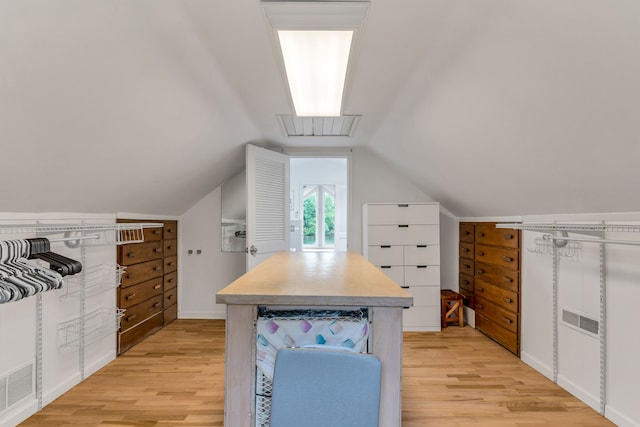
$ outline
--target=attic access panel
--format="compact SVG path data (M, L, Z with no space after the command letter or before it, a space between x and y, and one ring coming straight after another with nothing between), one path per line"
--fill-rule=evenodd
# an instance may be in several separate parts
M303 117L292 115L277 115L286 136L290 137L295 136L345 136L350 137L352 136L358 121L361 116L357 115L346 115L334 117Z

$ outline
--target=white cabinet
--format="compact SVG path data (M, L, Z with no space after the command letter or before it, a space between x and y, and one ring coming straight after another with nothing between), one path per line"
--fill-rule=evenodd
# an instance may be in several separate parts
M403 322L404 330L415 331L440 331L440 276L439 203L381 204L364 204L363 215L363 255L389 277L413 295L414 303L412 307L404 310Z

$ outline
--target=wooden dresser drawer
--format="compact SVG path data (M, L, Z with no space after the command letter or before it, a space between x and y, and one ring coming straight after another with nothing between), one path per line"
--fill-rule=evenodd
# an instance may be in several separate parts
M377 205L373 204L368 206L368 224L375 225L417 224L439 224L439 205L409 204L391 204Z
M160 295L163 291L163 277L159 277L148 281L124 288L121 288L119 294L119 303L118 307L127 309L148 299L157 295Z
M464 298L464 305L472 309L476 308L475 307L475 300L474 293L471 291L461 288L460 287L459 292Z
M177 256L172 256L174 257L170 257L164 258L164 274L169 273L177 270Z
M163 311L164 324L165 326L170 323L177 318L177 304L174 304Z
M404 246L404 265L440 265L440 245L410 245L408 246Z
M518 314L502 309L495 304L481 297L476 286L475 297L475 309L476 313L491 320L503 328L515 334L518 332Z
M143 263L128 266L122 276L121 283L121 287L126 287L152 279L156 277L161 277L163 274L163 259L158 259Z
M177 299L178 297L177 292L177 288L173 288L168 291L164 291L164 305L165 309L168 307L177 303Z
M163 227L155 227L151 228L145 228L143 229L144 237L144 242L149 242L153 241L162 240L163 232Z
M178 283L177 276L177 272L178 271L167 274L164 275L164 289L165 291L170 289L176 287Z
M164 227L163 232L164 232L163 236L164 240L170 240L177 239L178 237L178 230L177 221L164 221Z
M403 266L403 246L395 245L396 246L388 245L379 245L377 246L368 246L368 260L373 264L378 266L382 265L395 266Z
M139 323L144 321L155 314L162 311L162 294L149 299L139 304L126 309L123 317L121 321L121 330L125 331Z
M163 253L164 257L176 256L178 251L178 249L177 240L164 240L163 245Z
M519 307L518 294L509 290L495 286L480 279L475 279L475 294L493 302L496 306L516 314L519 312Z
M120 254L119 258L120 264L125 266L145 262L150 260L162 258L163 254L162 241L153 241L151 242L133 244L125 244L118 247Z
M515 270L519 270L519 249L488 246L476 244L475 251L475 259L478 261L490 264L496 265Z
M464 242L460 242L459 245L459 256L465 258L473 260L474 258L474 244L472 243Z
M119 352L122 353L126 351L147 336L162 328L163 322L163 315L159 313L158 314L150 318L144 322L125 332L119 334Z
M475 243L515 248L518 248L520 243L520 236L519 231L510 229L497 229L494 224L476 224L475 229Z
M474 275L474 262L471 260L463 258L459 258L459 272L467 275L472 276Z
M459 274L459 288L461 289L465 289L473 293L474 291L474 280L473 276L469 276L463 273Z
M477 329L484 333L515 354L519 354L518 339L516 334L508 330L501 327L491 320L483 316L478 314L476 309L475 325Z
M464 223L460 223L459 237L461 241L466 242L473 243L475 234L474 229L474 224Z
M152 223L161 225L157 227L142 228L144 242L148 242L153 241L162 240L163 232L163 222L158 222L145 220L125 219L118 219L118 223L125 223L123 224L131 223L142 224L140 223L148 224ZM122 241L135 240L139 239L139 228L137 227L133 230L121 230L121 237Z
M513 292L519 292L519 272L512 270L488 264L476 263L475 267L475 275L485 281L510 290Z

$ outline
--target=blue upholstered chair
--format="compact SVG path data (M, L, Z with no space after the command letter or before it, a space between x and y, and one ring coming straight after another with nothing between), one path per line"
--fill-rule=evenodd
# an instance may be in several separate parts
M280 349L276 357L273 381L271 415L271 427L378 427L378 419L380 396L381 363L378 358L372 355L329 349L299 349Z

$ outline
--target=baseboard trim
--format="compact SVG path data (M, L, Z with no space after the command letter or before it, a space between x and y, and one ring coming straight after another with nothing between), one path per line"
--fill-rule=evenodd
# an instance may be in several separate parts
M553 382L553 368L544 363L538 359L525 352L521 352L521 360L528 365L546 377Z
M32 398L26 400L22 403L16 405L4 412L0 412L0 427L14 427L34 414L38 411L38 403L36 398Z
M595 396L590 393L585 389L579 386L562 375L558 375L557 384L595 410L599 412L599 398Z
M635 422L631 419L623 414L619 411L608 404L605 409L605 417L610 420L618 426L621 427L636 427L640 426L640 422Z

